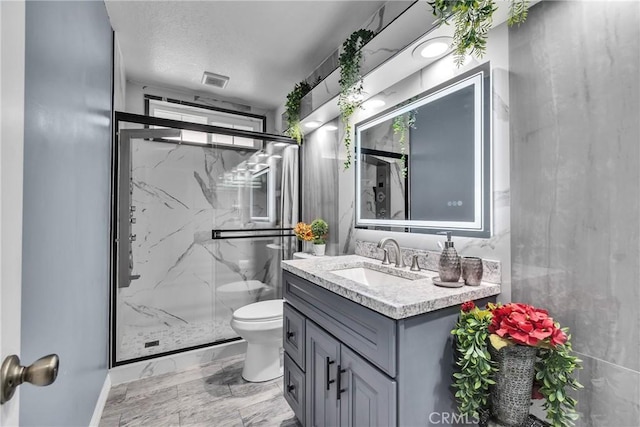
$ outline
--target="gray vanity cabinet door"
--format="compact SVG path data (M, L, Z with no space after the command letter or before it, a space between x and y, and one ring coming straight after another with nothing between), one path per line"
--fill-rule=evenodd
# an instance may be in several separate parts
M396 426L396 382L385 375L348 348L343 345L341 351L341 362L340 369L342 370L340 384L342 391L340 395L340 426L342 427Z
M285 352L284 359L284 397L291 407L298 419L303 423L305 419L304 413L305 407L305 395L306 391L305 386L305 374L292 360Z
M291 358L302 370L306 370L305 363L305 318L299 313L289 304L285 302L283 308L283 317L284 321L283 328L283 346L285 351Z
M306 427L339 427L339 409L336 391L336 377L340 354L340 343L313 323L307 320L306 327Z

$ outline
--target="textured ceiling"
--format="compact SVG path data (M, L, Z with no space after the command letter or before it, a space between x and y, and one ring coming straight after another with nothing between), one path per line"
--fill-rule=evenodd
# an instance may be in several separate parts
M127 79L172 88L202 92L263 108L274 108L282 104L295 83L305 78L355 30L364 24L385 2L381 1L118 1L106 0L106 5L112 26L118 35L125 64ZM231 77L226 89L211 88L200 84L204 70Z

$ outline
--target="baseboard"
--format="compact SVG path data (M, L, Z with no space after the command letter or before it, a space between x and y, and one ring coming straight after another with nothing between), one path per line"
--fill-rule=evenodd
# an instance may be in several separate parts
M90 422L89 427L98 427L101 419L102 415L111 387L111 378L109 372L107 372L104 383L99 396L97 400L93 415Z
M242 354L246 352L246 341L240 340L227 343L156 358L148 360L124 365L112 368L109 372L112 386L114 386L144 378L183 371L224 358Z

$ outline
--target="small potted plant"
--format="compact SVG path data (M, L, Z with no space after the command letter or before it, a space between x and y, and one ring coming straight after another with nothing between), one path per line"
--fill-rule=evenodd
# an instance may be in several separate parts
M571 426L578 416L575 410L577 401L566 392L582 387L573 376L575 370L580 368L580 360L573 355L568 328L563 328L549 316L547 311L527 304L511 303L504 305L489 304L486 309L480 309L471 302L467 302L462 305L460 317L452 333L456 339L457 361L457 372L453 374L459 413L463 415L479 418L490 409L491 415L503 426L522 426L528 416L532 396L538 395L545 399L544 407L549 421L553 427Z
M314 220L311 224L311 229L313 236L313 251L314 255L319 256L324 256L325 252L326 244L326 240L328 233L328 225L323 219L319 218Z
M302 252L311 252L309 248L306 247L306 245L310 245L310 244L314 239L314 235L312 231L311 225L307 224L303 222L298 222L294 228L294 233L300 241L302 241L305 246Z

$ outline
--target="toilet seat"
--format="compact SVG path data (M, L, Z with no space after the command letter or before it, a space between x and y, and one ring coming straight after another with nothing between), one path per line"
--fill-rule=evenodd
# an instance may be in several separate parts
M277 299L275 300L271 300L263 301L247 305L236 310L233 314L233 320L235 320L243 323L260 322L265 322L282 319L283 317L283 299Z

